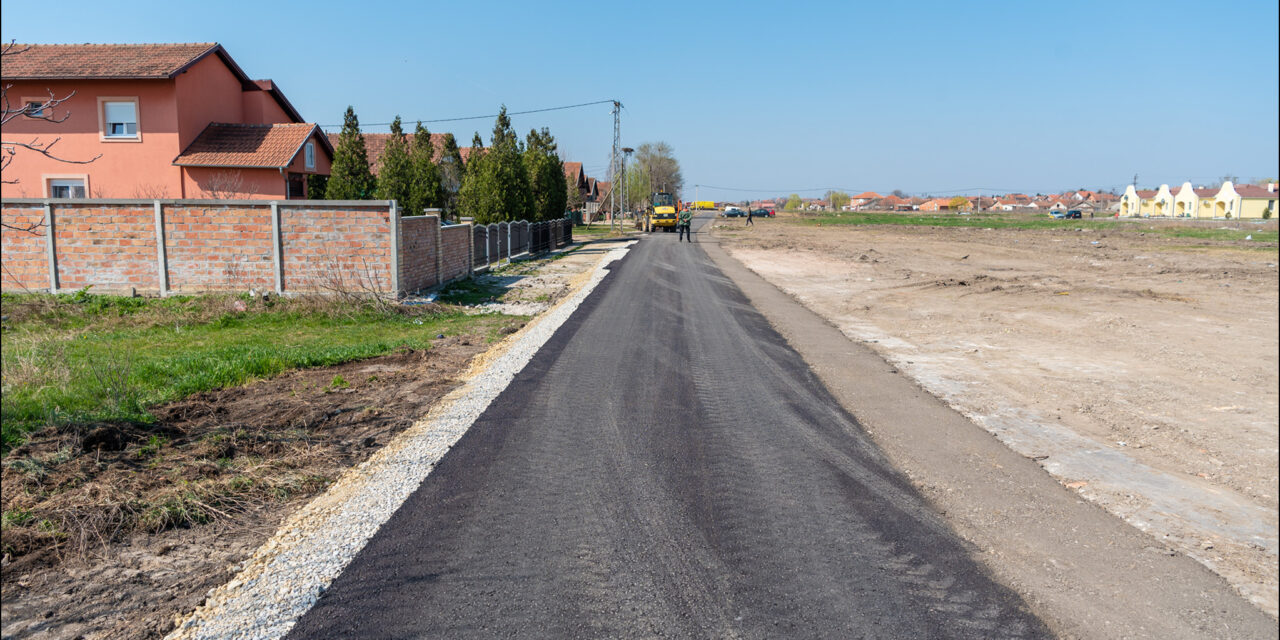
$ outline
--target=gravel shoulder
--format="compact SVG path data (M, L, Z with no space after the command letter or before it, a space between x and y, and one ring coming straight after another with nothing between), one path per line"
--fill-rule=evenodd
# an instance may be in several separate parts
M1204 563L1205 551L1226 550L1213 541L1189 551L1173 535L1146 534L1124 524L1098 506L1115 507L1088 491L1094 480L1065 480L1066 486L1044 472L1067 451L1024 455L1011 449L1010 438L978 420L964 396L940 383L967 381L984 397L1013 403L1024 397L1002 398L1001 377L1028 380L1039 396L1021 405L1034 408L1034 400L1069 403L1073 389L1105 389L1082 370L1047 378L1041 366L1075 353L1077 361L1113 357L1109 349L1088 342L1090 324L1099 319L1062 317L1033 322L1042 330L1045 322L1073 330L1053 334L1042 342L1025 339L1032 312L1080 313L1056 294L1062 290L1088 302L1090 288L1047 283L1008 270L1013 252L1025 251L1024 263L1043 258L1055 278L1070 278L1078 270L1060 268L1050 251L1067 238L1037 232L981 239L957 238L957 233L981 236L982 230L789 228L783 225L717 234L731 248L736 261L715 246L707 250L809 362L873 436L948 517L963 536L980 546L993 570L1021 592L1053 623L1060 634L1079 637L1222 637L1218 630L1229 624L1241 637L1275 637L1274 620L1232 593L1232 588L1190 558ZM1023 276L1023 292L985 306L971 292L975 276L988 269ZM1267 391L1260 387L1252 439L1236 433L1243 455L1275 458L1274 421L1266 435ZM1273 253L1230 251L1228 257L1246 265L1244 282L1254 282L1264 301L1269 276L1273 302L1275 287ZM1275 582L1264 543L1246 548L1260 564L1250 568L1236 556L1234 566L1265 590L1240 589L1266 610L1266 581ZM1264 495L1243 497L1248 514L1263 537L1268 533ZM948 256L941 274L903 263L917 254ZM1153 294L1134 296L1126 288L1112 294L1149 303L1167 301L1174 292L1148 285ZM921 334L933 336L949 353L922 354ZM1253 300L1263 314L1236 314L1234 322L1267 322L1266 305ZM999 336L1022 335L1029 346L999 344ZM1267 335L1248 332L1263 343L1256 361L1267 362ZM911 276L929 284L904 290L902 281ZM1265 474L1244 486L1275 487ZM1268 375L1266 366L1247 367L1242 374ZM1185 260L1199 256L1177 249L1164 251ZM990 361L965 351L1002 353ZM991 368L955 369L969 360ZM1163 353L1167 345L1156 338L1150 351ZM1140 246L1131 254L1146 255L1159 247ZM1091 279L1105 277L1106 270L1088 271ZM1097 247L1087 240L1073 254ZM1168 473L1146 459L1136 463ZM883 283L886 274L896 274L898 282ZM1107 290L1107 283L1094 283L1092 291ZM878 315L887 298L895 304ZM964 344L985 339L987 347ZM1130 318L1112 304L1111 313ZM1089 451L1106 450L1097 442Z

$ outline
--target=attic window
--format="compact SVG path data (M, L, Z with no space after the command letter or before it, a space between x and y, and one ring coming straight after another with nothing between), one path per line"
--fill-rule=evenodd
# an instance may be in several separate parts
M314 142L309 141L305 145L304 149L305 159L305 168L308 170L315 170L315 153Z

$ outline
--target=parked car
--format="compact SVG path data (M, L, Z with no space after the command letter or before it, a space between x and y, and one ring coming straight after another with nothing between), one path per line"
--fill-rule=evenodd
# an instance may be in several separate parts
M761 208L752 210L752 215L755 217L774 217L775 215L774 211L766 209Z
M726 207L723 214L726 217L746 217L746 212L740 208L734 207Z
M1065 217L1069 219L1082 219L1082 212L1079 210L1070 210L1066 212Z

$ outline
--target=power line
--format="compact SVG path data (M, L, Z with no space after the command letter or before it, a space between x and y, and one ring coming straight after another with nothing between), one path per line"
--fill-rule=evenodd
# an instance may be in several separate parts
M603 104L613 104L615 100L602 100L600 101L520 111L506 112L510 116L570 109ZM402 119L402 122L416 122L431 123L452 122L496 118L498 114L436 119ZM365 123L361 126L389 126L393 122L383 123ZM327 124L319 126L323 128L340 128L343 124Z
M844 187L794 188L772 189L764 189L729 187L722 187L700 184L694 186L716 190L753 193L779 193L783 192L794 193L821 191L839 191L850 192L865 191L865 189ZM1025 190L1004 188L986 187L972 187L959 189L919 189L914 191L918 193L962 193L971 191L1017 193Z

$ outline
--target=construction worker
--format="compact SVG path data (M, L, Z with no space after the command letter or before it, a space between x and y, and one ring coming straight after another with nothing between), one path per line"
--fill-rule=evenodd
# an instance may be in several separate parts
M686 209L679 212L677 219L677 227L679 234L678 242L686 239L692 243L691 234L691 213Z

